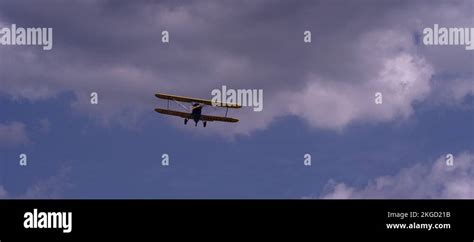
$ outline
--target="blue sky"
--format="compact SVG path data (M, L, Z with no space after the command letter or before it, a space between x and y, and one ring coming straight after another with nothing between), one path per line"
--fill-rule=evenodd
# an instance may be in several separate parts
M458 153L473 147L472 132L461 127L472 127L473 117L472 109L462 110L452 110L444 108L429 108L419 111L420 115L401 124L367 125L353 125L341 133L313 130L296 118L290 117L279 119L266 130L257 132L249 137L239 137L234 140L190 134L185 130L169 129L170 124L151 111L147 116L148 122L137 130L96 127L87 118L79 117L69 110L70 95L62 95L54 99L38 103L1 101L2 110L9 115L10 120L25 120L30 138L28 143L3 152L1 181L12 196L21 196L31 185L57 175L64 166L71 168L65 176L56 181L55 188L44 188L49 193L59 188L61 197L71 198L295 198L320 195L329 178L363 187L368 180L381 175L391 175L397 173L400 167L406 167L416 162L432 161L446 153ZM33 127L39 126L39 119L48 119L52 128L46 133ZM28 167L20 167L17 162L19 153L29 154ZM161 156L164 152L170 155L170 167L161 167ZM303 156L306 152L312 155L312 167L303 166Z
M468 1L427 5L422 1L360 1L345 5L302 1L297 4L242 1L242 5L212 1L177 3L162 1L152 4L145 2L74 1L70 7L53 0L35 10L30 1L0 1L0 25L14 23L25 26L52 26L55 30L55 43L52 51L46 52L35 47L0 46L0 69L0 197L75 198L473 198L474 171L473 52L458 46L426 47L414 37L425 27L437 23L453 26L473 27L472 12L467 11ZM152 111L155 107L166 104L153 96L157 91L210 99L210 90L222 85L237 88L260 88L264 90L264 111L259 113L247 108L230 114L242 120L236 124L209 123L207 127L184 126L181 119L165 117ZM374 91L382 91L387 102L378 106L373 103ZM159 44L162 29L171 31L170 45ZM306 28L313 31L313 43L305 46L302 33ZM99 105L90 105L88 95L93 91L99 93ZM454 154L455 167L445 166L445 154ZM170 167L161 166L161 154L170 154ZM28 155L28 166L19 166L19 155L23 153ZM312 155L312 166L303 166L303 156L308 153ZM441 14L444 8L458 12L456 19L450 14ZM398 89L402 82L408 89ZM30 15L20 14L20 8Z

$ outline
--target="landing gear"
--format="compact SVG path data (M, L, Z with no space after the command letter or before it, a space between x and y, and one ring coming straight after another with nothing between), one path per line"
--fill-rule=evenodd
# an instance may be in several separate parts
M202 121L203 125L203 127L206 127L207 126L207 122L206 121ZM190 119L184 119L184 124L187 125L187 124L189 120ZM199 119L196 123L195 121L195 125L197 128L198 125Z

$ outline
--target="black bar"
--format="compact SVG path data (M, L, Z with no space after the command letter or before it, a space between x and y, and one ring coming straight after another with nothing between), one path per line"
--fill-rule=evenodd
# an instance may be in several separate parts
M311 234L315 235L330 234L335 239L344 237L371 236L383 238L394 236L409 236L418 235L439 238L443 236L466 237L473 241L473 200L467 200L0 200L0 242L34 239L53 241L92 240L99 237L119 237L126 236L164 238L168 236L178 237L191 235L196 236L215 236L219 233L242 235L255 233L272 236L283 234ZM25 220L24 216L26 212L33 212L34 208L41 212L72 212L72 233L65 233L60 229L25 229L23 225ZM386 223L450 224L450 229L426 230L421 229L401 230L387 230ZM441 214L449 211L450 217L404 218L388 218L387 213L428 212Z

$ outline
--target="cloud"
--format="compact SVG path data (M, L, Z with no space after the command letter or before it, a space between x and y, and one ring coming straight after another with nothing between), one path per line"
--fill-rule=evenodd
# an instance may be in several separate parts
M288 96L289 110L292 114L302 117L308 121L311 125L322 128L331 128L336 129L344 127L355 120L388 121L398 117L406 118L413 113L412 104L418 100L422 100L430 92L430 79L433 72L431 67L421 58L403 53L390 58L380 60L385 65L374 78L355 85L348 83L326 81L318 77L312 77L306 89L301 93L289 93L285 95ZM375 95L379 91L382 95L384 102L380 105L375 104Z
M46 52L34 47L20 48L1 47L0 55L10 57L0 59L1 89L0 94L15 99L42 100L67 92L73 92L76 98L72 105L73 109L105 125L116 124L134 126L153 110L158 101L152 95L157 91L209 99L211 90L226 85L230 88L264 89L264 111L259 113L244 110L234 113L242 121L231 128L218 124L207 130L208 133L232 134L247 134L266 127L280 116L294 115L307 121L311 127L341 129L353 122L381 122L411 117L414 103L439 98L435 89L444 90L439 83L451 80L432 81L432 75L461 75L463 82L451 81L451 91L445 94L459 101L473 92L462 91L473 81L472 56L462 48L425 47L416 40L422 29L435 23L451 26L469 26L473 19L469 9L470 1L457 1L450 3L419 1L402 1L394 4L390 1L364 3L356 2L335 3L331 1L289 3L285 1L244 1L239 3L210 1L188 2L161 1L157 4L146 1L74 1L70 2L50 1L39 12L33 1L0 1L0 23L54 27L54 50ZM379 90L384 96L384 105L373 107L373 94ZM89 101L91 92L99 92L99 105L92 106ZM303 32L308 29L312 31L312 44L303 43ZM162 29L170 32L170 44L160 42Z
M27 188L26 192L20 197L23 198L33 199L38 198L42 199L49 198L57 198L61 197L65 190L71 187L72 185L69 180L69 176L72 170L72 167L68 165L64 165L58 170L57 174L47 178L48 179L41 180Z
M37 199L58 198L62 197L64 192L72 186L72 185L69 179L72 170L72 166L68 165L64 165L59 168L56 174L53 175L44 179L42 179L33 184L29 186L23 194L16 196L11 195L0 183L0 198L12 198L33 199Z
M3 146L13 146L27 143L29 139L28 138L24 123L18 122L12 122L10 123L6 123L4 124L0 123L0 147Z
M44 134L48 134L50 132L51 128L51 122L46 118L42 118L44 119L39 119L37 122L37 128L40 132Z
M474 80L464 77L459 77L446 82L438 81L436 84L435 91L430 95L439 97L438 98L435 103L440 104L444 103L447 104L453 104L455 105L463 102L466 96L474 96Z
M474 155L471 153L462 153L454 157L454 166L446 166L446 159L444 155L431 164L427 164L419 163L407 168L392 176L383 176L376 178L368 183L365 187L359 188L336 182L331 180L327 185L325 193L321 197L327 199L370 198L383 198L434 199L438 198L445 199L470 199L474 198Z
M0 199L4 198L8 198L8 194L7 192L1 184L0 187Z

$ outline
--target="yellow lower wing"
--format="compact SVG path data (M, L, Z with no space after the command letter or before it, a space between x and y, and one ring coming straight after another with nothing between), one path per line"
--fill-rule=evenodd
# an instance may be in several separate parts
M156 108L155 107L155 111L159 113L169 115L176 116L189 119L191 118L191 115L188 113L182 112L171 110Z
M238 119L225 117L213 116L206 115L202 115L201 118L201 120L206 121L217 121L226 122L230 122L234 123L239 121Z

